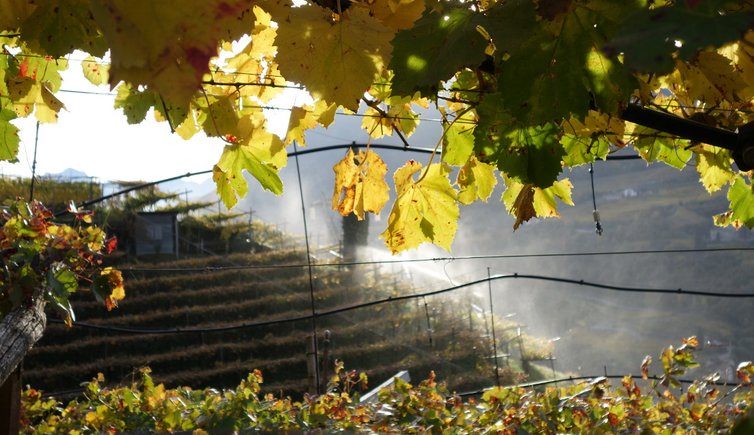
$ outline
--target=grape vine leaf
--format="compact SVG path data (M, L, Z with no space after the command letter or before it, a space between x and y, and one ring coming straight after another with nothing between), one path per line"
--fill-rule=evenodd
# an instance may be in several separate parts
M398 129L406 138L413 134L420 122L419 115L412 110L411 104L407 102L401 103L391 104L386 110L379 110L373 107L368 107L364 113L361 126L372 138L377 139L387 136L393 135L395 129Z
M450 165L457 166L461 166L466 164L473 153L475 144L474 132L474 128L476 124L476 114L470 110L460 114L460 115L446 127L443 137L442 161Z
M31 15L38 6L36 2L21 1L15 0L0 0L0 30L5 30L14 31L19 29L27 18Z
M20 62L13 59L8 65L5 80L5 84L13 109L19 117L25 117L33 113L40 122L53 123L57 121L59 111L64 108L63 104L53 93L59 90L62 82L60 71L65 70L69 64L63 59L53 59L46 57L35 57L29 56L23 58Z
M713 193L718 191L724 186L735 179L735 175L732 171L730 160L731 160L730 151L703 144L697 145L696 154L696 169L700 177L700 181L709 193Z
M13 111L4 108L0 110L0 160L13 162L17 161L17 157L19 148L20 140L18 133L18 128L10 122L17 117Z
M98 57L104 56L108 48L105 40L90 10L90 2L86 0L51 0L43 2L36 2L37 6L29 16L25 18L21 27L21 37L28 42L31 50L55 57L62 57L78 49Z
M263 188L279 195L283 193L283 184L277 172L287 163L287 156L283 142L278 136L266 131L264 117L261 112L255 112L239 119L237 126L234 130L237 143L225 146L220 159L213 169L213 179L217 185L217 191L226 206L231 209L237 202L239 197L244 197L248 191L248 185L243 175L244 170L257 179Z
M457 198L457 192L452 188L449 178L450 169L446 164L440 163L432 164L423 172L421 163L411 160L394 172L394 179L397 196L388 219L388 228L380 235L393 254L416 247L425 242L430 242L449 251L457 230L458 220L460 214ZM421 175L417 181L414 177L417 173Z
M117 307L119 301L125 299L125 291L121 272L111 267L106 267L101 270L99 275L95 276L92 282L92 290L96 298L99 302L104 304L108 311Z
M93 56L89 56L81 62L82 70L85 78L91 83L97 86L109 83L109 64L101 63L96 60Z
M333 167L335 174L335 185L332 198L332 207L345 217L352 212L359 220L363 220L366 212L379 213L389 198L389 187L384 179L388 170L387 166L378 154L371 150L361 151L355 155L350 147L346 156Z
M727 198L730 202L730 209L726 212L715 216L714 221L715 225L722 226L727 226L731 225L738 229L744 226L750 229L754 227L754 193L751 185L739 174L731 184L728 189Z
M530 183L537 187L544 188L551 186L556 180L562 169L562 159L565 154L565 150L559 141L562 131L558 126L552 123L531 127L500 127L484 121L482 110L485 106L480 104L480 124L474 129L477 152L483 154L486 162L494 162L499 169L522 183Z
M582 121L574 117L563 121L562 126L564 133L560 141L564 148L565 152L563 159L564 165L572 167L593 162L597 159L606 159L611 144L623 147L623 138L625 127L625 122L616 117L611 116L605 113L590 110L586 118Z
M624 64L633 69L644 72L669 73L673 68L675 52L680 59L689 60L700 50L708 47L719 46L741 37L754 20L749 13L741 11L727 11L721 15L727 0L707 0L702 2L674 2L668 5L651 9L645 8L634 13L625 19L613 38L602 48L611 58L622 54Z
M296 106L292 108L285 140L286 145L295 141L300 145L305 146L305 131L315 127L319 124L325 127L329 126L333 122L335 111L337 107L335 103L329 104L323 100L319 100L312 106L308 106L300 107Z
M281 72L286 79L303 84L314 98L337 104L353 111L358 109L359 101L376 78L380 76L391 56L392 48L390 43L395 33L369 14L368 10L361 8L350 8L335 20L330 11L317 5L309 5L290 9L287 19L279 21L276 43L278 47L277 61Z
M398 32L393 42L394 50L393 57L390 63L390 68L395 74L392 85L393 95L411 96L417 91L426 96L433 95L440 81L448 80L463 66L478 66L485 59L485 52L488 42L476 27L485 24L484 16L466 8L456 8L439 13L428 9L412 28Z
M495 175L496 168L489 164L479 161L475 156L471 156L468 160L459 170L456 182L460 189L458 196L458 200L461 204L468 205L479 199L486 202L491 195L497 183L497 179Z
M571 194L573 185L567 178L555 182L547 188L540 188L528 183L521 183L510 177L503 176L507 188L501 198L509 213L515 217L513 229L518 229L520 225L534 217L559 217L556 198L568 205L574 206Z
M152 91L141 91L126 83L124 83L117 87L114 108L122 108L129 124L136 124L140 123L144 120L149 109L155 105L158 98Z
M409 28L421 17L425 8L425 4L424 0L375 0L369 4L369 9L371 14L389 28L396 30L401 30Z
M747 101L751 96L751 91L741 73L735 70L729 59L716 52L704 51L697 55L692 63L676 60L676 70L668 77L668 81L678 99L689 104L693 104L697 101L709 104L717 104L724 99L732 102Z
M106 2L91 2L91 10L105 37L111 52L110 83L112 87L123 81L136 85L145 85L174 105L187 107L190 99L199 88L204 74L209 72L209 59L217 54L219 40L225 36L227 25L233 24L247 7L243 0L209 0L191 3L192 7L163 7L161 3L148 0L110 0Z
M606 34L615 27L616 11L629 11L635 8L635 2L624 2L606 6L597 0L583 4L576 4L554 22L542 25L535 25L526 33L531 37L513 48L507 59L501 63L498 78L501 102L522 124L531 125L566 118L570 115L585 116L590 107L597 105L600 109L609 113L615 113L637 85L619 62L612 62L593 49L606 43ZM493 28L490 32L495 37L496 32Z
M679 143L680 142L664 133L645 127L639 126L632 131L638 138L634 143L634 148L638 151L640 156L647 162L660 161L676 169L681 170L685 168L693 153L694 152Z

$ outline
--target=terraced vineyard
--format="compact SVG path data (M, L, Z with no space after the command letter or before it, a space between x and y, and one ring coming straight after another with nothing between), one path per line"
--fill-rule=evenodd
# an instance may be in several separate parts
M102 372L110 383L130 381L136 368L150 366L156 380L169 386L214 387L234 387L251 369L261 369L265 377L265 390L298 395L308 390L306 351L312 325L310 319L219 332L152 334L134 334L49 324L44 337L26 358L23 383L51 392L71 390ZM205 328L301 317L311 315L310 286L306 267L280 267L305 263L304 255L301 251L290 250L268 253L181 260L148 265L122 264L128 296L112 313L86 298L75 302L77 321L112 327L147 328ZM427 298L427 307L415 300L380 305L317 318L318 348L324 373L331 372L335 359L344 361L347 368L366 372L374 386L401 370L406 369L416 378L425 377L432 369L454 389L460 391L492 385L494 375L483 320L473 317L465 305L438 298ZM319 312L388 297L420 291L401 283L409 281L371 266L363 268L314 267L315 308ZM144 268L173 269L147 272ZM324 331L329 331L330 339L324 343ZM235 269L220 268L229 265L243 266Z

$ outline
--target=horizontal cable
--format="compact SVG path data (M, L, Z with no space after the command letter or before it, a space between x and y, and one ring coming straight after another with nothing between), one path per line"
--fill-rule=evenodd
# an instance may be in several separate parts
M398 145L376 144L361 144L353 142L349 144L343 144L309 148L287 153L288 157L341 149L356 148L365 148L391 150L395 151L412 152L430 154L434 151L432 148L418 147L407 147ZM213 170L203 170L205 171L191 172L151 182L145 183L90 200L81 203L79 208L85 208L112 198L138 190L167 182L199 175L211 174ZM642 158L638 155L620 156L615 156L609 155L606 160L616 160L637 159ZM69 212L67 210L54 214L57 218Z
M432 262L447 262L471 260L502 259L547 258L601 256L632 255L704 253L754 251L754 247L726 247L724 248L711 248L648 250L571 252L538 253L520 254L486 254L462 256L434 257L429 258L372 260L343 262L312 263L312 267L338 267L374 265L402 264ZM136 272L140 273L151 272L218 272L228 270L266 270L299 268L308 267L308 263L293 263L291 264L251 265L236 265L175 268L121 268L121 272Z
M660 288L642 288L621 286L597 283L588 281L540 275L520 274L511 274L495 275L450 287L437 290L400 296L395 296L334 309L316 312L312 314L281 319L214 327L168 328L143 328L110 326L80 322L74 322L72 326L104 331L133 334L181 334L222 332L255 328L309 320L380 305L438 295L497 280L519 279L563 283L619 292L654 294L666 294L728 298L754 298L754 293L715 292ZM61 319L49 319L49 323L64 323Z
M634 375L628 374L626 375L610 375L588 376L573 376L522 383L513 385L503 386L500 388L529 388L567 382L586 381L597 382L603 379L622 379L628 376L634 379L644 379L639 375ZM706 382L718 386L736 387L742 385L737 381L730 382L724 381L711 381L684 379L675 379L679 382L685 384L692 384L695 382ZM477 396L481 395L488 391L492 390L497 387L489 387L479 390L460 393L457 395L461 397ZM647 380L656 381L661 381L662 377L652 375L647 377Z

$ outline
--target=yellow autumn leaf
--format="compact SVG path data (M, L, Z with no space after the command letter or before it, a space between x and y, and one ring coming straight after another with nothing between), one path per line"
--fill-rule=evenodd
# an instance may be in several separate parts
M290 9L287 19L278 21L277 38L278 53L277 58L280 70L286 79L304 85L314 98L337 104L353 111L358 109L359 101L390 60L392 49L390 42L394 35L394 31L386 27L364 8L349 8L336 21L330 11L315 4Z
M389 198L389 187L384 179L388 169L381 157L373 151L361 151L357 154L353 153L352 149L349 149L345 157L333 167L335 174L335 185L332 200L332 207L345 217L351 213L355 214L359 220L363 220L366 212L379 213Z
M56 123L58 118L59 111L64 108L64 104L43 84L27 78L17 78L8 81L6 84L10 95L12 99L12 106L17 116L22 117L28 116L33 112L38 120L43 123Z
M369 4L370 12L386 26L392 29L401 30L410 28L421 16L425 8L424 0L376 0Z
M305 145L305 131L314 128L319 124L325 127L329 126L333 122L336 106L335 104L329 104L322 100L318 100L314 106L292 107L285 142L289 144L295 141L300 145Z
M736 178L730 163L731 157L729 151L711 146L706 144L699 144L696 148L695 152L696 162L696 169L700 177L700 181L709 193L713 193L718 191L727 184L731 182Z
M109 79L109 64L101 63L97 61L97 59L92 56L88 56L81 64L83 73L86 79L91 83L98 86L108 83Z
M457 230L457 222L460 214L456 191L452 187L449 179L450 167L440 162L430 165L424 174L421 163L411 160L393 174L397 196L389 217L387 229L380 235L393 254L416 247L425 242L432 243L449 251Z
M552 186L543 189L529 184L525 184L504 176L504 180L507 187L501 198L507 210L516 219L513 227L515 231L521 224L535 217L547 218L560 216L557 210L557 199L568 205L574 206L571 195L573 186L569 179L557 180Z
M161 3L150 0L109 0L91 2L91 10L104 35L111 50L110 83L112 87L123 81L136 85L145 85L171 103L186 108L190 99L198 90L204 74L208 72L210 59L218 54L219 40L241 36L228 34L228 28L236 28L240 18L248 8L248 3L242 0L208 0L191 2L190 6L164 8Z
M486 202L492 193L497 183L497 179L495 175L496 167L492 165L479 161L476 157L472 155L463 167L459 170L456 183L460 188L458 195L459 202L465 205L470 204L478 199L480 199Z

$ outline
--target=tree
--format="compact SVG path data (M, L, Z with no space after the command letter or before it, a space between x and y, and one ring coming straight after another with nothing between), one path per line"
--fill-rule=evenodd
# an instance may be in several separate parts
M213 171L218 193L229 208L248 192L243 170L254 176L264 188L278 195L284 190L278 172L287 162L286 147L295 141L303 145L306 129L333 124L336 113L363 112L363 127L374 138L396 134L410 147L410 137L420 120L418 107L434 107L442 117L443 135L427 164L410 161L394 172L395 200L382 238L394 253L431 242L449 250L454 238L461 205L488 200L500 177L507 187L501 201L516 218L515 228L533 217L558 216L557 203L571 204L571 182L562 176L564 168L591 163L629 146L648 162L660 161L681 170L693 158L702 184L711 193L727 187L730 209L714 217L716 224L754 227L754 196L741 142L724 149L624 121L628 108L643 107L732 131L751 121L754 92L754 6L749 2L718 0L611 1L605 0L376 0L368 2L314 0L296 7L287 0L195 0L179 4L141 0L58 0L33 4L22 0L0 1L0 38L5 42L0 64L0 159L15 160L19 142L13 118L34 114L41 122L54 122L64 103L55 96L61 85L60 70L69 67L65 56L78 49L93 55L83 63L83 72L90 81L117 89L115 107L123 110L131 124L142 122L150 108L174 132L187 139L200 131L227 144ZM333 207L345 215L380 211L388 201L387 168L373 149L346 156L337 166ZM292 108L287 134L281 138L267 131L262 107L297 82L313 97L313 104ZM233 50L230 41L243 40L242 48ZM110 63L98 61L109 52Z

